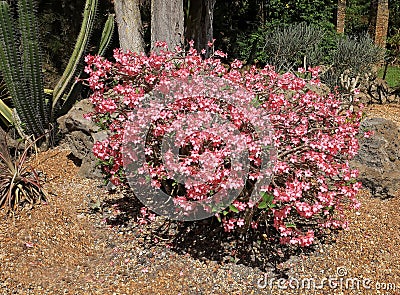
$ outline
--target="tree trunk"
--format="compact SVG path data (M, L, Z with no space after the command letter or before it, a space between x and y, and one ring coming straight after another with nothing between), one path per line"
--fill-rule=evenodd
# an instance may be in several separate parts
M336 23L336 29L337 33L342 34L344 33L345 24L346 8L346 0L338 0L337 8Z
M210 49L207 45L209 41L212 41L213 37L213 17L214 7L216 0L189 0L189 13L186 20L186 33L185 37L189 40L193 40L195 44L195 48L199 51L206 48L206 56L209 56L210 52Z
M184 42L184 23L183 0L151 0L151 45L153 50L155 41L164 41L167 43L170 50L173 50L177 45L182 46Z
M386 41L388 28L389 18L389 5L388 0L372 0L371 5L371 19L369 28L369 32L371 37L374 41L375 44L383 48L387 47L386 46Z
M144 44L142 30L142 24L139 4L139 0L114 0L114 5L118 30L119 37L120 47L125 50L129 50L133 52L140 52L144 51Z

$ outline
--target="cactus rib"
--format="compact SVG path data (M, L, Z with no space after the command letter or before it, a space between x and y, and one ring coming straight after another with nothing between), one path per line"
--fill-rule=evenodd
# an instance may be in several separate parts
M86 49L93 25L97 6L98 0L87 0L85 5L84 16L80 32L77 39L74 50L67 66L61 78L57 84L55 88L53 93L52 112L52 117L54 116L54 112L57 104L64 94L71 82L77 70L78 65L81 60Z
M109 45L111 41L115 27L115 19L114 14L109 14L106 22L103 29L99 48L98 53L98 55L103 56Z

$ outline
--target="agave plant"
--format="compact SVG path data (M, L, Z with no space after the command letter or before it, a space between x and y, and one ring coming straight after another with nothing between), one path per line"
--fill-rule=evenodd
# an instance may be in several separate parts
M20 155L13 158L10 151L5 142L0 142L0 208L6 208L7 211L13 213L18 210L22 206L27 205L32 208L34 204L36 204L47 200L47 194L41 185L40 179L35 169L26 163L27 158L29 151L32 147L32 144L26 146Z

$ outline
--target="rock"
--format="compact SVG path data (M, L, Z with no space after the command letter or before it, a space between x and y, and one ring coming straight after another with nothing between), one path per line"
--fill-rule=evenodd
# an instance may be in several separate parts
M93 154L94 153L90 153L88 157L83 160L79 170L78 173L79 176L84 178L95 179L102 179L104 178L100 168L96 166L96 164L98 160Z
M326 96L330 94L332 92L330 88L326 84L322 83L321 83L318 85L308 83L307 85L308 89L309 89L315 93L321 96Z
M97 161L92 152L94 142L104 140L107 136L107 131L99 131L99 127L90 120L84 118L84 115L93 111L93 107L89 100L85 99L86 100L79 101L68 113L57 120L59 124L61 133L65 134L65 141L68 145L74 158L79 159L81 163L78 175L82 177L94 179L99 179L103 178L101 171L96 165Z
M91 136L90 135L86 135L84 132L80 131L73 131L67 134L66 135L65 140L70 148L73 155L77 158L81 160L85 159L87 157L91 154L93 146L93 141Z
M361 130L369 130L375 133L369 138L362 138L359 140L360 148L358 153L351 163L353 168L359 169L359 180L363 183L364 187L369 189L374 196L385 198L398 196L400 189L400 129L394 122L381 118L371 118L364 120L361 124Z
M11 137L10 136L0 125L0 145L3 145L11 148L15 148L18 146L18 142Z
M95 123L88 119L84 118L84 115L94 111L93 106L87 98L76 103L67 114L59 118L57 121L59 123L59 127L62 133L67 133L73 131L82 131L89 135L98 131L99 131L99 127Z

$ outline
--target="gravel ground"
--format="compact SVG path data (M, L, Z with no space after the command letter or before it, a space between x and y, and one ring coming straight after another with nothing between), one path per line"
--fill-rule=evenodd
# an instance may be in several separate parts
M400 126L400 104L396 104L392 103L394 104L388 104L382 105L372 104L370 105L365 108L365 112L367 115L367 117L380 117L385 118L394 122L399 126Z
M143 227L134 222L139 206L123 192L108 193L99 181L77 178L77 168L68 157L69 151L60 147L38 155L32 162L43 172L47 180L45 186L50 194L49 202L10 218L0 211L0 294L158 294L162 295L241 294L400 294L400 210L400 198L383 200L374 198L364 191L359 197L362 204L360 212L349 212L350 229L332 234L332 238L309 249L295 252L285 249L273 253L268 244L252 245L241 251L243 245L224 235L212 224L205 222L197 227L174 226L159 218L152 226Z

